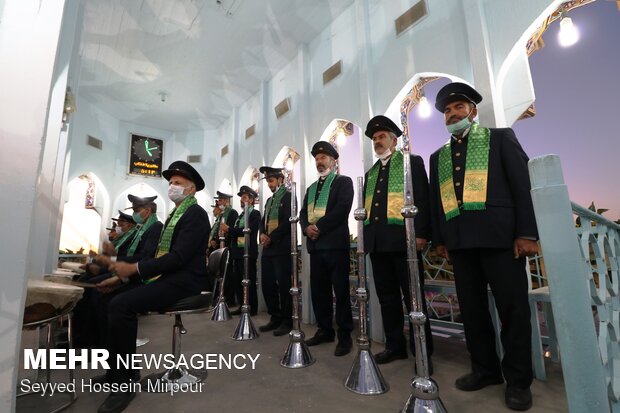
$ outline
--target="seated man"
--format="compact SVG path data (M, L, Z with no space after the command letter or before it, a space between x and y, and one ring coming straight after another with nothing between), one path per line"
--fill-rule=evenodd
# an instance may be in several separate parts
M206 288L206 254L210 230L209 218L205 210L197 204L194 194L204 188L205 184L198 172L188 163L181 161L174 161L162 174L169 182L168 196L177 206L172 210L163 229L155 258L145 258L136 263L116 262L110 267L116 274L97 285L102 292L111 292L107 312L107 336L111 363L105 378L108 382L127 383L137 378L137 373L132 370L116 365L117 355L124 357L130 356L136 352L137 314L165 309L185 297L197 295ZM125 392L117 391L110 394L99 408L98 413L120 412L125 409L136 395L131 391ZM139 277L144 283L128 283L132 277Z
M99 276L89 272L90 278L82 277L81 280L93 283L98 283L113 275L107 269L115 261L136 262L145 258L154 258L163 225L158 219L156 213L157 206L154 202L156 196L142 198L129 194L128 198L132 203L133 214L131 217L132 221L137 223L134 230L134 236L126 242L129 247L121 247L118 252L112 243L105 242L103 246L104 253L95 257L96 264L91 264L90 267L96 266L101 269ZM106 307L101 305L100 293L92 289L85 289L83 297L78 303L74 311L74 339L76 347L81 348L104 345L101 341L105 335L105 331L100 330L106 323L97 323L98 319L105 315ZM125 255L120 255L121 251ZM135 282L139 282L136 278Z

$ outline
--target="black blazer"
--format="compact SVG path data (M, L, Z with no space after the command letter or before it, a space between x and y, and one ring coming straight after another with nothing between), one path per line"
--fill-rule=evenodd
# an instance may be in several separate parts
M160 235L164 225L159 221L154 223L143 233L141 238L133 255L131 256L118 256L116 260L133 263L137 262L145 258L153 258L155 255L159 241ZM131 245L130 241L129 245Z
M307 250L311 253L316 250L350 249L350 234L348 224L348 218L352 205L354 194L353 184L350 177L342 175L337 175L332 182L326 209L325 215L317 221L316 225L321 233L316 242L307 237ZM306 190L300 214L300 222L302 230L305 236L305 229L310 225L308 221L308 191Z
M514 240L518 237L529 237L537 240L538 236L530 192L531 186L527 164L529 160L511 128L491 129L487 188L486 209L481 211L466 211L461 208L460 215L446 222L440 198L438 175L438 162L439 150L432 154L430 160L430 194L432 215L433 241L436 245L444 245L450 250L470 248L512 248ZM460 167L459 171L454 171L455 192L458 201L462 201L462 193L467 145L465 136L460 144L451 138L451 149L454 168Z
M139 261L139 272L142 278L150 278L159 274L166 276L174 276L175 274L188 275L206 276L206 253L210 229L210 222L206 212L200 205L196 204L189 207L176 224L172 237L170 251L161 257L157 258L146 258Z
M377 180L371 206L369 213L370 220L369 224L364 226L364 247L366 253L391 252L402 252L407 250L405 225L387 224L388 181L391 158L383 168L380 164L379 176L383 181ZM413 188L414 204L418 207L418 212L414 219L416 238L430 239L431 233L428 187L428 179L423 160L419 155L411 155L410 160ZM365 172L364 199L366 194L366 186L369 172Z
M266 234L265 230L266 222L268 218L266 209L265 213L260 222L260 234L264 233L270 237L271 242L267 248L263 247L262 254L264 256L268 256L287 255L291 253L291 224L289 220L291 213L291 192L287 191L282 197L280 205L272 205L272 208L277 207L279 208L278 215L278 225L270 234Z
M249 253L251 258L256 259L258 255L258 251L257 236L261 219L261 215L259 211L254 208L250 214L249 224L250 232L250 244ZM240 237L244 235L243 231L243 227L237 227L234 222L232 226L229 227L229 232L231 239L231 249L230 247L231 258L236 259L241 259L244 255L244 248L237 246L237 237ZM241 218L244 214L243 210L239 218Z

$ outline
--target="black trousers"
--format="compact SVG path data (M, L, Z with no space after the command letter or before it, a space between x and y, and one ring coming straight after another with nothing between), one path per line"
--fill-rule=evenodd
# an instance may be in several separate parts
M392 252L370 253L375 287L380 304L383 324L386 337L385 349L397 352L406 352L406 340L403 333L404 317L402 304L404 300L408 314L411 310L411 304L409 288L409 274L406 251ZM433 354L433 341L426 303L423 292L422 297L423 312L428 316L425 325L426 346L428 358ZM424 269L421 254L418 253L418 265L420 285L423 290L424 284ZM410 351L415 355L414 327L409 322Z
M349 271L350 267L348 250L316 250L310 253L311 271L310 277L311 297L314 311L319 329L334 332L332 323L333 315L333 302L332 287L336 300L336 323L338 327L338 339L349 338L353 327L349 285Z
M267 309L272 321L283 321L287 323L292 323L292 298L290 294L290 290L292 282L291 277L292 273L291 255L263 256L261 260L262 274L261 272L262 291L267 307Z
M107 348L110 354L109 363L108 379L118 383L127 382L133 377L132 371L117 363L117 355L123 357L136 353L137 323L137 314L160 310L170 306L182 298L198 294L206 288L206 278L185 273L168 276L164 275L156 281L150 284L132 283L124 285L112 293L104 295L103 299L106 309L107 320L106 326Z
M256 257L249 257L249 274L250 284L248 288L248 299L250 307L250 315L257 315L258 303L257 288L256 284L257 276ZM232 281L238 305L243 305L243 287L241 283L243 279L244 271L244 259L233 259Z
M226 274L224 282L224 292L225 300L228 306L228 307L232 307L236 305L236 304L241 305L242 301L237 303L235 283L233 272L234 262L236 260L231 257L229 259L229 264L227 267Z
M500 376L502 371L508 385L523 388L529 387L533 378L531 354L531 331L527 276L525 268L525 258L514 259L512 249L468 249L449 251L454 269L457 294L473 371ZM491 288L502 325L500 335L504 351L504 357L501 364L496 352L495 334L488 308L488 285Z

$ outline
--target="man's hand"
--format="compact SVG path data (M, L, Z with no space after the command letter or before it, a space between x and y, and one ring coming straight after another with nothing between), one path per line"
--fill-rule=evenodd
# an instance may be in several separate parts
M95 258L95 262L100 265L106 267L104 266L109 266L112 262L109 255L99 255Z
M444 245L437 245L436 247L436 251L437 255L448 260L449 260L449 255L448 251Z
M121 278L128 278L138 272L138 264L136 263L117 262L111 264L109 268L110 268L111 272L118 274Z
M427 246L428 242L426 239L422 238L417 238L416 236L416 250L419 251L424 251L424 250Z
M515 259L527 256L533 256L537 254L538 250L538 245L536 241L523 238L517 238L514 242L513 247L514 257Z
M229 230L229 226L225 223L223 222L221 223L220 224L220 232L225 235L226 234L227 234Z
M215 240L210 240L210 247L214 249L217 249L218 247L218 242Z
M320 232L317 226L313 224L307 227L305 232L308 237L313 240L317 240L319 238L320 234Z
M121 281L119 277L114 275L95 285L100 292L104 293L108 293L114 290L116 286L120 285Z
M106 241L106 242L103 243L103 248L102 246L103 252L103 254L110 256L116 256L117 254L117 252L112 243Z
M263 247L267 247L271 244L271 240L269 236L265 234L261 234L260 237L260 242Z

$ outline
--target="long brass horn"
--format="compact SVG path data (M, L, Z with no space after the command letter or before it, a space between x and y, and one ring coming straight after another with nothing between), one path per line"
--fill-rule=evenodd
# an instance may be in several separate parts
M363 177L357 177L358 191L358 207L354 212L354 216L357 221L357 227L358 231L357 240L358 278L358 286L356 291L356 295L359 309L360 331L357 339L358 351L348 376L345 381L344 385L349 390L356 393L366 395L376 395L384 393L389 390L389 386L382 375L370 351L371 346L367 332L367 313L368 291L366 287L366 274L363 230L364 222L367 217L367 212L364 207L363 192Z
M290 340L286 351L280 362L280 365L287 368L300 368L308 366L314 363L314 360L305 341L305 333L301 330L300 313L300 290L298 286L297 254L297 224L299 220L297 213L296 196L296 183L291 181L291 217L288 219L291 224L291 260L293 273L292 280L292 286L290 290L293 306L292 310L293 328L289 334Z

